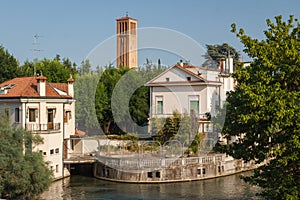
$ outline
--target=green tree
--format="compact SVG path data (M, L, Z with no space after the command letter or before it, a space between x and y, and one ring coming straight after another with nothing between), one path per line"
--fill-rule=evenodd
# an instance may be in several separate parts
M233 63L235 67L238 62L239 62L240 57L240 53L233 47L226 43L224 43L220 45L219 44L215 45L206 45L207 51L206 55L204 55L204 56L206 60L203 65L204 66L215 68L216 68L219 66L221 58L222 59L226 59L228 56L229 54L233 59Z
M67 58L62 59L64 60L60 60L60 55L55 55L57 56L53 59L46 59L46 58L40 61L33 61L35 62L26 61L23 66L20 67L20 71L19 75L22 76L32 76L33 74L34 69L34 65L36 65L36 71L41 71L42 75L47 77L47 81L50 82L56 82L65 83L70 76L71 74L75 79L76 75L77 71L76 72L75 64L72 64L70 60Z
M114 88L117 83L124 74L129 71L129 68L123 68L117 69L111 66L110 66L105 69L105 70L102 75L97 86L95 97L95 105L97 117L101 127L103 131L107 134L112 132L119 133L120 133L120 130L118 130L114 123L115 123L114 120L111 105L111 100Z
M19 128L11 128L5 118L1 117L0 124L0 194L0 198L15 199L31 199L45 190L49 187L52 181L52 173L43 160L43 155L39 152L31 152L31 145L41 144L42 140L39 136L31 134L31 133ZM28 147L25 149L22 147Z
M12 79L18 76L19 70L19 66L18 62L8 51L3 48L5 47L0 46L0 83L4 82L4 81Z
M95 107L95 99L92 97L95 97L95 93L97 86L99 78L99 74L94 74L86 73L88 74L78 75L74 84L74 94L76 101L75 107L76 115L75 114L77 126L80 130L83 130L89 132L90 130L99 128L99 124L97 119Z
M224 146L225 151L236 158L242 159L246 161L253 160L257 163L269 162L254 171L254 175L250 177L246 177L245 180L262 188L260 195L268 199L300 199L300 193L300 96L300 26L297 19L294 19L292 15L287 22L282 21L282 17L277 15L275 24L267 18L267 23L268 29L264 31L266 39L260 41L245 34L243 28L236 32L236 25L232 24L232 30L245 46L245 51L253 60L251 66L242 69L236 72L233 76L237 81L238 84L234 91L230 93L227 99L227 111L225 123L223 131L225 137L236 136L241 136L239 142Z
M91 67L91 65L88 59L83 61L82 61L80 66L78 70L80 75L84 75L85 74L90 73L92 72Z
M112 66L108 66L102 74L97 87L95 98L96 113L99 123L106 134L110 133L111 134L136 133L143 134L146 130L145 126L147 125L149 116L149 104L150 100L149 93L150 88L143 85L163 71L166 67L160 66L160 70L156 65L153 65L148 59L148 63L136 70L132 70L124 67L117 69ZM124 103L127 99L129 101L129 105ZM112 108L117 108L113 113ZM113 102L111 97L115 98Z

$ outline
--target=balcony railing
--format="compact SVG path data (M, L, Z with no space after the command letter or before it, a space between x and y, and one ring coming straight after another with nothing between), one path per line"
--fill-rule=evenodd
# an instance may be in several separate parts
M29 131L34 131L32 132L39 131L55 131L60 130L60 123L50 123L46 124L26 124L26 129Z
M151 116L154 118L164 118L171 117L174 115L172 114L157 114L155 113ZM200 120L207 120L208 119L206 114L197 114L196 117Z

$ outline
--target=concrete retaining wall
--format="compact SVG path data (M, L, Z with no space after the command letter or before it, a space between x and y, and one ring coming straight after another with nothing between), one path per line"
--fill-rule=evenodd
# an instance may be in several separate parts
M160 167L150 168L136 168L128 166L129 167L123 166L123 167L104 164L106 163L96 162L94 166L94 176L98 178L108 180L122 182L147 183L168 182L186 181L206 179L211 178L228 175L248 170L255 168L255 165L249 163L245 164L239 160L235 160L232 158L223 156L222 159L216 159L216 156L206 156L208 157L179 158L174 162L168 165L161 165ZM167 163L170 161L168 159L164 159L159 161L162 163ZM201 162L206 160L208 162ZM197 160L198 162L192 161Z

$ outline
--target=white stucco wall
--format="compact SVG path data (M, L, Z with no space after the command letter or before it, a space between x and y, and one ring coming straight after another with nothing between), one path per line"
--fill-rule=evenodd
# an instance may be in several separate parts
M221 102L226 100L226 91L232 90L233 79L229 77L221 77L219 70L209 70L199 67L193 67L182 69L175 66L174 67L166 71L150 82L151 102L150 100L151 108L151 117L166 117L172 115L173 111L177 110L181 113L190 112L190 103L191 97L199 100L199 113L197 114L203 115L209 111L214 116L216 108L223 104ZM163 101L163 114L157 114L157 100ZM187 76L191 78L190 80L196 82L191 82L187 80ZM198 74L202 76L205 80L197 77ZM196 75L194 76L186 71L187 70Z
M43 153L44 159L45 161L49 162L49 167L53 169L54 177L60 177L62 176L63 162L63 138L62 133L63 132L59 131L57 132L42 134L38 134L43 138L44 143L40 145L39 145L33 150L40 151ZM56 171L56 167L58 167L58 171ZM53 151L53 153L50 152Z
M179 81L187 81L187 77L190 77L192 82L193 81L198 80L197 78L187 73L183 73L182 70L181 70L177 68L173 68L173 69L168 71L164 74L161 76L157 78L155 82L166 82L166 77L167 79L168 77L170 82Z
M71 101L64 99L33 99L27 98L25 99L0 99L0 111L5 112L5 109L9 109L9 116L10 124L14 126L18 125L25 128L27 124L37 125L35 126L39 128L39 124L44 124L43 130L34 131L35 134L39 134L43 139L44 143L37 146L34 146L33 151L39 151L43 154L45 162L49 162L49 166L53 171L55 179L63 176L63 159L64 151L63 146L64 138L66 139L70 138L70 134L74 134L75 130L75 101ZM53 122L55 124L60 123L60 128L57 130L47 130L48 116L48 109L54 109L54 113ZM36 117L35 122L29 122L29 108L37 109ZM64 123L64 111L66 110L71 111L71 119L69 119L67 123ZM15 124L15 108L19 108L20 116L20 122ZM69 141L68 143L68 149L70 146ZM53 153L50 151L53 150Z
M184 86L152 87L152 104L151 109L152 113L152 117L165 117L173 114L173 110L177 110L181 113L185 112L189 113L190 109L190 99L194 97L199 97L199 114L204 114L212 111L212 106L215 106L215 101L218 101L217 88L219 87L213 86L208 86L202 85L204 86ZM156 100L157 97L162 97L163 101L163 114L161 115L156 113L157 109Z

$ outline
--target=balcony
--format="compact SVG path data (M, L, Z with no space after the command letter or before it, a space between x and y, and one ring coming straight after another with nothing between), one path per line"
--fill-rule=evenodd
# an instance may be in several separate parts
M60 123L54 123L40 124L34 123L32 124L27 124L25 125L26 129L26 130L34 132L42 132L47 131L45 132L54 131L59 131L60 129Z
M155 112L152 116L152 118L162 118L173 117L173 114L155 114ZM196 118L197 117L199 121L208 121L207 115L205 114L196 114Z

